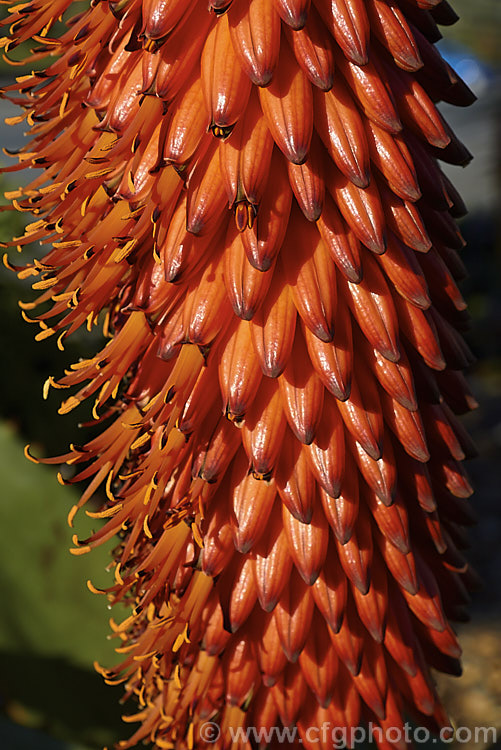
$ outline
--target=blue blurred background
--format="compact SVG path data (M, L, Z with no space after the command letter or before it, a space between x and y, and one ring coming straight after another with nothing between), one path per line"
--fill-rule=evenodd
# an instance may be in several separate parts
M0 350L3 356L0 371L0 594L3 603L0 624L0 747L9 750L81 750L98 748L128 734L120 722L120 688L106 688L91 666L94 659L108 665L114 661L113 643L107 640L109 612L104 598L90 595L84 583L89 577L98 586L106 586L109 550L100 550L87 557L73 558L67 553L71 535L64 519L77 494L57 484L53 470L26 463L21 450L26 442L34 443L36 452L53 455L65 451L85 413L57 417L58 396L42 402L41 385L48 375L62 373L64 366L94 348L84 336L69 344L64 358L51 340L34 344L32 328L20 319L16 300L30 298L30 291L7 272L0 271ZM452 4L462 18L454 27L442 29L446 39L439 43L442 53L476 93L479 101L469 110L443 106L445 117L476 158L466 170L452 167L447 170L471 210L460 227L469 243L462 256L471 276L461 286L469 304L473 322L467 340L479 360L468 375L481 408L464 419L481 453L468 467L477 492L472 499L480 521L470 534L472 547L468 555L485 582L483 590L474 596L471 623L461 628L465 671L462 680L440 677L440 689L458 726L496 726L501 741L501 516L500 512L501 418L501 117L501 0L455 0ZM8 103L0 99L0 145L12 149L22 144L23 126L4 126L3 119L18 112ZM6 212L0 215L0 241L21 231L21 218ZM22 72L0 62L0 88ZM0 178L2 191L17 184L8 174ZM82 519L76 528L84 538L90 526ZM1 165L13 163L0 154Z

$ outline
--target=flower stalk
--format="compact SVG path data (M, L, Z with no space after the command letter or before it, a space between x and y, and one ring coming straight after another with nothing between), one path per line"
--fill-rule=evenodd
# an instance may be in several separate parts
M138 703L138 730L118 747L129 748L148 738L158 748L203 748L202 723L212 720L221 730L214 747L233 748L229 729L297 725L303 747L313 747L308 726L403 726L406 715L437 732L449 723L430 676L430 667L458 675L460 648L452 624L462 620L475 575L463 557L463 527L471 522L467 501L472 491L461 461L475 452L456 416L476 406L461 372L473 359L461 335L467 315L457 283L464 271L458 254L464 243L456 223L466 208L439 164L466 164L471 156L435 108L438 101L467 106L475 98L434 47L441 25L456 19L446 0L212 0L95 0L76 14L71 0L36 0L10 8L3 54L32 39L30 62L45 60L45 68L20 77L2 93L21 106L32 137L9 170L37 168L31 183L8 194L15 209L33 214L33 222L10 245L38 242L48 248L43 258L13 270L32 282L38 298L22 305L25 318L39 305L37 340L55 336L59 348L78 328L102 328L106 342L95 356L80 361L44 386L63 390L62 415L90 399L98 436L45 462L76 467L71 483L87 484L68 521L98 493L103 507L85 513L102 522L87 540L74 538L73 554L83 554L115 536L114 579L103 595L130 608L125 621L110 623L124 661L111 671L98 667L108 684L121 682ZM380 750L396 746L380 736Z

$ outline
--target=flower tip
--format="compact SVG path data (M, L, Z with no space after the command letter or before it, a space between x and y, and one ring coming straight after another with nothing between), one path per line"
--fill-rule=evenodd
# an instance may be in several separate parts
M7 252L6 254L5 252L2 257L2 261L4 266L9 270L13 272L15 272L19 269L10 263Z
M368 244L369 249L373 252L378 255L382 255L386 252L387 248L387 240L386 235L383 231L382 233L374 234Z
M300 571L299 571L301 576L306 584L309 586L313 586L315 582L318 578L320 571L318 570L314 570L308 575L309 574L304 574Z
M368 51L362 47L357 48L352 46L349 51L349 57L350 61L360 67L365 66L369 63Z
M361 189L367 188L370 184L371 178L370 170L362 167L360 167L358 172L352 172L350 176L351 182L357 187Z
M254 72L251 77L252 83L261 88L265 88L269 86L272 81L273 77L273 70L261 70L257 72Z
M383 357L389 361L393 363L398 363L401 358L401 352L396 343L392 343L390 347L388 346L380 346L379 350Z
M74 504L76 505L73 505L68 514L67 519L68 526L73 529L73 522L76 515L79 509L78 505Z
M209 3L209 9L214 12L215 15L220 16L225 14L229 9L233 1L234 0L211 0Z
M251 549L253 545L254 541L253 539L249 539L245 537L241 540L239 540L239 536L237 532L234 543L235 545L235 549L241 554L247 554Z
M262 609L267 613L271 613L275 608L278 602L278 598L271 598L271 599L260 602Z
M288 152L286 155L289 161L298 166L302 165L306 162L308 155L309 147L308 149L308 144L295 145L291 143L292 144L288 144Z
M334 330L332 326L329 326L324 322L317 324L312 332L313 332L318 339L325 343L331 343L334 338Z
M99 588L95 587L90 579L89 578L86 582L87 587L91 593L95 594L99 594L103 595L107 593L105 590L97 589Z
M288 26L295 31L300 31L305 27L307 20L307 11L303 10L302 12L298 13L294 13L290 12L284 19Z
M83 546L85 547L81 547L69 548L70 555L71 554L75 556L80 556L86 554L91 551L91 547L89 546Z
M40 463L40 461L30 454L29 450L31 446L31 444L27 444L24 448L23 452L26 459L33 463L38 464Z

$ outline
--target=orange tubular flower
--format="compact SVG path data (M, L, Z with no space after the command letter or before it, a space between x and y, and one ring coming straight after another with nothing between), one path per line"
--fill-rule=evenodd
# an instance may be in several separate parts
M84 553L118 534L109 602L129 605L130 617L112 625L125 661L103 676L137 698L139 727L122 749L149 738L160 748L199 748L214 738L214 748L252 748L256 740L234 735L239 728L297 727L296 742L308 749L332 747L332 738L309 727L401 727L404 715L435 731L449 724L430 677L430 666L457 675L460 650L451 622L462 621L474 575L463 557L463 527L472 521L466 501L472 491L460 462L474 450L454 416L475 406L460 371L472 358L461 336L466 308L457 287L463 241L454 220L466 210L439 163L465 164L471 157L435 108L437 100L467 106L474 96L434 49L438 28L457 19L447 0L212 0L143 0L91 0L86 11L72 16L72 0L36 0L11 7L4 53L30 38L36 41L30 60L46 59L46 70L19 77L4 93L23 107L33 140L19 152L19 166L43 170L28 186L9 194L15 207L36 216L15 246L37 241L52 245L44 258L17 270L22 278L34 277L42 308L38 340L55 334L59 343L81 326L103 325L108 342L94 357L78 362L49 386L70 390L59 411L65 413L90 397L100 435L50 462L78 466L72 481L88 484L69 521L102 484L107 494L101 510L87 514L104 522L88 540L75 540L74 554ZM380 749L403 746L376 734ZM52 30L59 17L65 25L61 34Z

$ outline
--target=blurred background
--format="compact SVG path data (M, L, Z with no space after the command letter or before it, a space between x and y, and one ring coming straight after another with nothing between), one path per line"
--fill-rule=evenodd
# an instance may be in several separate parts
M51 467L35 466L24 459L23 446L29 441L37 455L58 455L78 434L78 423L86 420L85 407L63 417L57 415L58 393L43 402L41 387L48 375L58 376L68 364L95 351L95 344L84 334L69 342L63 356L52 339L35 344L33 328L20 319L17 299L30 299L30 289L3 268L0 272L0 349L3 358L0 373L0 594L3 603L0 621L0 748L7 750L94 750L129 734L120 722L122 689L107 687L93 669L94 659L108 666L114 662L113 641L109 640L107 599L90 594L84 582L90 578L96 586L107 586L109 550L101 549L80 558L70 556L71 533L65 517L78 495L72 488L59 486ZM442 30L446 39L439 43L442 53L479 97L475 106L466 110L443 106L445 116L476 158L466 170L453 167L447 170L471 211L460 225L468 244L462 255L470 275L461 287L473 316L468 341L478 361L468 374L480 408L463 420L478 445L480 456L468 465L476 492L472 500L480 522L471 531L469 556L485 584L472 600L472 622L459 628L464 654L464 676L460 679L439 677L440 691L457 726L496 726L501 747L501 515L500 511L501 419L501 38L501 0L450 0L462 19L457 25ZM23 126L4 126L3 119L18 113L14 107L0 98L0 146L15 150L23 141ZM9 212L0 214L0 241L22 232L22 218ZM25 71L0 61L0 88ZM8 173L0 176L0 193L17 186L19 177ZM78 518L75 531L84 539L90 528L90 519ZM0 166L14 163L0 153Z

